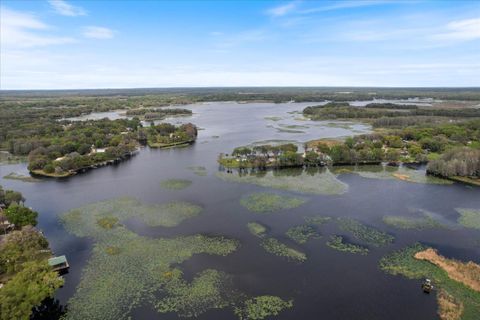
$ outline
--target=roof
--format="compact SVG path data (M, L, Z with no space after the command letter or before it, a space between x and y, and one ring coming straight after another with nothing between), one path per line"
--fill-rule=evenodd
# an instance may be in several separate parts
M59 264L67 263L67 259L66 259L65 255L61 255L63 256L54 257L49 259L48 262L49 265L52 266L61 265Z

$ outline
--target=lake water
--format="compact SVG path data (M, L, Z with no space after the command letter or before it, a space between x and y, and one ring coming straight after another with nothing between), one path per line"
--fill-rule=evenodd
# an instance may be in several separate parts
M344 194L312 194L268 188L253 184L232 182L218 177L219 169L216 159L220 152L229 153L236 146L253 144L260 141L293 141L299 144L312 139L340 137L369 132L369 125L329 121L313 122L302 118L301 109L313 103L289 103L281 104L259 103L244 104L223 102L182 106L195 112L191 117L173 118L172 122L192 122L201 128L197 142L189 148L161 150L144 149L135 157L118 165L105 167L63 180L45 180L33 183L2 179L1 184L6 188L21 191L27 199L26 204L39 211L39 226L48 238L55 254L66 254L71 266L70 271L65 277L65 286L57 292L56 297L65 304L79 285L82 271L92 253L93 241L68 234L58 220L59 214L85 204L127 195L152 204L174 200L187 201L201 206L203 210L199 216L186 220L175 228L149 227L134 219L126 222L127 227L139 235L155 238L197 234L221 235L240 240L240 249L225 257L200 254L180 264L186 279L190 281L199 271L211 268L225 272L232 276L236 288L251 296L270 294L294 300L294 307L282 312L277 319L435 319L437 306L434 295L426 295L421 292L418 281L385 274L378 267L378 260L387 253L419 241L439 249L444 256L480 262L479 232L459 227L419 231L413 230L398 230L382 223L383 215L405 215L413 209L429 210L454 226L458 216L455 207L480 208L480 189L459 184L445 185L414 183L391 179L370 179L354 174L340 174L336 178L347 187ZM382 248L371 247L370 253L364 256L339 252L324 245L331 234L349 235L332 223L320 227L322 237L298 246L284 236L289 227L304 223L304 216L320 215L335 217L351 217L387 232L396 237L394 243ZM286 195L300 196L309 200L304 205L281 213L261 214L250 212L238 202L244 195L266 191ZM308 258L304 263L294 263L265 252L259 244L259 239L247 232L246 223L256 221L268 226L271 235L307 254ZM159 314L147 304L132 311L133 319L179 319L175 313ZM192 180L192 186L180 191L161 189L160 181L171 178ZM200 315L198 319L237 319L232 310L226 309L210 310ZM26 164L0 166L0 177L13 172L26 174ZM190 166L204 166L208 172L206 176L195 175ZM322 177L321 170L312 177Z

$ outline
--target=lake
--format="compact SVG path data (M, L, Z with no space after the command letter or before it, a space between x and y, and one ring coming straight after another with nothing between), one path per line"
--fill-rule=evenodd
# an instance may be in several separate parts
M177 123L193 122L201 129L196 143L188 148L158 150L143 148L137 156L117 165L105 167L62 180L47 179L34 183L2 179L1 184L6 188L21 191L27 199L26 204L39 212L39 225L49 240L55 255L66 254L71 267L65 278L65 285L55 296L64 304L74 295L84 269L92 255L94 243L91 239L77 237L67 232L57 217L67 211L91 203L123 196L134 197L146 204L161 204L174 200L185 201L202 207L202 213L173 227L152 227L135 218L124 220L127 229L145 238L171 238L184 235L205 234L237 239L241 245L236 251L225 256L199 254L178 264L186 280L190 281L205 268L223 271L231 277L235 289L249 296L274 295L295 301L293 307L280 313L275 319L434 319L437 307L435 295L425 295L420 289L420 282L386 274L378 268L378 260L388 253L419 241L439 249L440 253L451 258L480 262L479 231L458 227L456 208L480 208L480 189L458 184L417 183L342 172L334 174L322 169L307 174L298 169L285 172L282 178L298 179L297 184L328 176L335 180L332 190L341 185L341 192L329 192L330 184L316 192L300 192L293 187L268 187L267 182L243 181L236 174L223 172L216 162L219 152L230 153L234 147L266 141L270 143L289 141L302 145L305 141L321 138L336 138L371 132L368 125L350 122L328 121L313 122L302 117L301 110L312 103L252 103L217 102L181 106L193 110L193 116L162 120ZM298 245L284 235L291 226L305 224L304 218L316 215L354 218L365 224L386 232L395 237L393 244L379 248L370 246L368 255L357 255L333 250L325 244L331 235L337 234L352 238L334 223L328 223L318 228L322 237ZM240 199L255 192L271 192L285 197L294 196L307 200L302 206L269 214L252 213L240 204ZM266 252L245 226L254 220L268 226L269 235L305 253L308 258L304 263L293 262ZM416 210L424 210L432 213L450 227L441 229L401 230L385 224L381 219L386 215L409 215ZM179 319L176 313L158 314L148 303L141 303L131 311L132 319ZM197 319L238 319L230 308L209 310L199 315ZM190 186L182 190L168 190L159 184L166 179L184 179L193 181ZM0 177L12 172L27 174L26 164L0 166ZM190 167L204 166L206 175L197 175ZM423 173L425 168L420 167L417 172Z

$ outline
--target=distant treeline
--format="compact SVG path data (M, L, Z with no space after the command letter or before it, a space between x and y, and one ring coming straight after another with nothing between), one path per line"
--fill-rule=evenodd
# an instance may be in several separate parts
M264 100L282 102L294 100L299 102L332 101L351 101L358 100L387 99L430 98L445 100L480 100L480 88L381 88L367 87L363 88L339 87L334 88L329 87L237 87L235 88L161 88L127 89L81 90L21 91L0 91L0 100L9 101L25 100L27 98L55 99L62 98L66 99L75 98L114 99L112 100L152 97L163 100L171 100L181 104L183 99L191 102L206 101L241 101Z
M370 103L366 105L365 108L384 109L395 109L399 110L410 109L418 109L418 106L416 105L399 104L389 103Z
M480 117L480 109L474 108L452 109L435 109L431 108L425 109L409 109L400 111L390 110L384 110L345 106L332 106L328 104L324 106L311 106L304 109L303 114L314 120L329 119L376 119L384 117L426 116L435 117L461 118Z

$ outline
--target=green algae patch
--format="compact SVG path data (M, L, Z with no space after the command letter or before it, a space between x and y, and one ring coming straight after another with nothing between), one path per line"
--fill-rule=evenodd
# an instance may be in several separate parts
M160 238L154 239L140 236L127 229L121 222L137 216L148 224L169 227L175 226L188 217L193 217L192 213L199 212L199 207L186 203L173 203L162 205L145 205L132 198L118 198L87 205L67 212L59 217L67 231L78 236L91 238L94 242L93 252L84 269L77 290L68 303L69 307L66 319L128 319L130 311L141 304L150 303L160 311L168 309L183 315L196 315L212 308L217 308L231 303L233 301L221 302L218 295L220 284L224 279L223 275L212 271L200 273L191 284L187 284L172 266L177 265L200 253L214 255L225 256L236 250L239 245L238 241L222 237L212 237L198 234L173 238ZM117 220L115 227L105 228L100 221L105 221L110 225Z
M458 223L462 225L467 228L471 228L480 230L480 209L479 209L478 209L456 208L458 209L454 209L461 215L458 219Z
M379 264L381 269L386 272L393 275L401 275L410 279L420 279L429 278L437 288L437 297L440 303L442 295L446 293L447 295L452 297L461 304L460 318L464 320L471 320L478 319L478 314L480 314L480 292L476 291L469 287L449 277L447 272L438 266L426 260L414 258L416 254L429 248L418 243L413 245L391 253L381 259ZM441 305L438 313L442 313Z
M326 242L327 246L338 251L364 255L368 254L369 250L368 248L355 244L347 242L345 240L342 236L334 235L333 235L327 243Z
M161 182L160 184L162 188L172 190L182 190L188 187L192 184L192 181L183 179L169 179Z
M301 169L282 169L282 170L259 172L254 172L246 174L240 174L223 172L219 172L215 175L224 181L251 184L269 188L312 194L329 195L339 195L345 193L348 189L348 185L337 179L328 169L314 172Z
M191 166L186 169L192 170L191 171L198 176L206 176L207 174L207 169L203 166Z
M328 216L324 216L316 215L317 216L304 217L305 222L312 225L316 225L319 226L327 223L331 221L332 219L332 218Z
M350 218L338 218L337 221L339 226L341 230L351 233L355 238L368 244L378 247L386 246L392 243L394 239L394 237L384 232L372 227L365 225L354 219Z
M286 233L286 237L287 236L294 241L300 244L306 243L308 240L312 239L316 239L320 238L320 236L316 230L312 226L306 225L300 225L298 226L294 226L288 229Z
M278 315L282 310L293 307L293 300L285 301L279 297L273 296L269 296L265 295L252 298L245 301L243 307L235 307L235 313L240 320L261 320L269 317Z
M256 236L260 237L264 237L267 231L267 228L263 225L259 223L255 222L251 222L247 224L247 228L249 229L250 233Z
M281 210L285 210L295 208L300 206L306 202L306 199L296 197L284 196L279 195L271 193L254 193L242 198L240 201L240 204L249 210L253 212L262 213L269 213Z
M282 243L276 239L269 237L271 238L266 238L262 240L261 245L266 251L272 254L283 257L287 258L289 260L300 262L304 262L307 258L306 254L290 247Z

